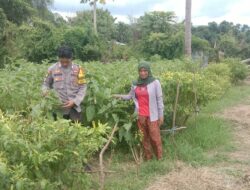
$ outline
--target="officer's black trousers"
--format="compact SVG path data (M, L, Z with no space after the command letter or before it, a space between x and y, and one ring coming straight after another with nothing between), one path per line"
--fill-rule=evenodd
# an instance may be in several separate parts
M83 123L83 119L82 112L78 112L74 109L72 108L69 113L70 114L64 114L63 117L65 119L73 121L71 122L76 122ZM54 120L57 120L57 114L55 113L53 113L53 116Z

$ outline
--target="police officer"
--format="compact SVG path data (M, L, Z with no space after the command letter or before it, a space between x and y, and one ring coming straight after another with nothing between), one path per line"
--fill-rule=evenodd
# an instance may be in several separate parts
M85 73L83 68L73 63L72 62L72 58L73 54L71 48L66 46L62 46L64 47L59 48L58 55L60 61L56 63L49 67L47 76L45 77L44 82L42 86L43 95L46 96L50 89L54 89L63 105L62 106L63 118L72 120L74 122L82 122L83 120L81 109L80 105L86 95L86 91L87 87L85 77Z

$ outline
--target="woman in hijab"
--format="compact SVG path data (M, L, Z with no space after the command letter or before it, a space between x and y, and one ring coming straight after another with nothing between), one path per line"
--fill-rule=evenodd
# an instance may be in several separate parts
M146 160L152 159L153 155L151 149L152 148L158 160L162 159L162 143L160 133L160 127L164 121L163 113L164 107L163 103L162 90L160 82L152 76L150 64L146 62L141 62L138 67L139 76L137 81L133 82L130 93L126 95L114 95L115 98L119 98L124 100L128 100L133 99L135 106L135 110L138 116L137 125L143 136L143 140L142 145L143 143L144 152Z

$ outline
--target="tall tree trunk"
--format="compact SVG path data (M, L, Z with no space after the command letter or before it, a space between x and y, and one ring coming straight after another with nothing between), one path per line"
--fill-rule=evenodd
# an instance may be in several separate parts
M97 36L97 21L96 14L97 4L97 0L94 0L93 5L93 20L94 28L94 32Z
M192 56L191 43L192 38L191 29L191 13L192 1L190 0L186 0L186 8L185 25L185 54L187 57L191 57Z

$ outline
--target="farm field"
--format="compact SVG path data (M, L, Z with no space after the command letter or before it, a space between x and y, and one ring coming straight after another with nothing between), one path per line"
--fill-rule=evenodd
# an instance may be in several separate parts
M92 163L97 170L99 166L96 162L98 152L105 144L113 126L117 123L119 128L116 134L110 149L105 156L105 166L120 174L115 176L116 180L112 180L113 173L107 176L106 183L108 188L120 189L123 183L119 180L124 180L124 190L126 185L131 189L135 188L149 178L171 171L175 168L176 160L180 160L195 166L210 164L220 161L224 157L219 154L210 159L205 156L205 152L222 147L230 147L231 131L230 125L222 119L210 115L216 111L209 111L210 105L215 101L221 100L229 92L236 93L236 89L241 88L240 92L244 92L239 99L239 94L234 94L238 99L232 101L240 101L247 96L249 89L245 86L235 86L232 82L233 64L240 64L235 60L229 60L222 64L212 64L206 68L202 68L196 63L185 60L166 61L162 60L151 64L154 75L159 78L163 86L165 111L165 122L161 129L170 129L172 125L172 115L177 83L180 84L180 91L177 114L176 125L180 126L185 125L189 127L174 136L163 134L164 144L164 159L160 162L155 161L143 163L139 166L135 164L135 160L130 150L138 151L140 144L140 136L137 129L133 112L133 103L112 99L112 93L127 93L130 88L132 81L136 79L137 60L132 60L128 62L118 62L106 65L96 62L83 63L79 62L86 70L86 76L88 83L87 95L82 106L84 118L84 126L70 123L62 119L54 121L52 115L52 111L58 110L60 105L53 90L48 97L42 97L41 92L41 85L49 64L36 65L24 61L20 61L0 71L2 78L0 83L1 99L0 142L1 160L1 187L22 189L33 188L43 189L80 188L93 189L98 188L98 175L93 175L83 172L82 162ZM127 183L132 177L137 183ZM196 117L195 110L198 106L200 110ZM220 106L219 101L213 107ZM110 74L110 70L117 72ZM124 173L127 177L122 177Z
M0 0L0 190L239 190L250 190L250 118L250 34L249 13L246 0L230 1L214 1L136 0Z

